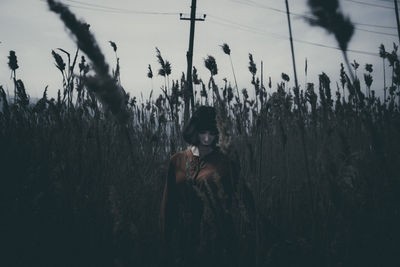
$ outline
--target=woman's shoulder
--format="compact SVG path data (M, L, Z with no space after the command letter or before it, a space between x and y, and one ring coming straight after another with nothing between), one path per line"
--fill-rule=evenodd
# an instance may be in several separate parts
M212 161L217 161L221 163L229 164L233 164L231 157L224 153L218 148L220 147L216 147L214 151L211 155ZM177 152L173 154L170 158L170 162L175 163L179 163L183 161L186 161L187 156L188 157L190 158L193 152L192 153L189 146L189 148Z

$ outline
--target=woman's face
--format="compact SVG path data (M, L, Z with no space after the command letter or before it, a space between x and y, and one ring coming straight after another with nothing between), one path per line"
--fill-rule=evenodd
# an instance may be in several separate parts
M214 141L216 137L216 134L210 131L206 130L199 132L199 144L205 146L210 146Z

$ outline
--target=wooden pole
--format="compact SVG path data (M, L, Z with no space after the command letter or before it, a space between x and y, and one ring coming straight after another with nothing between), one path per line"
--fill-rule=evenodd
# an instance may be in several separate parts
M261 88L264 88L263 79L263 61L261 61Z
M194 98L192 78L193 54L194 38L195 28L195 24L196 20L205 20L205 15L203 19L196 19L196 6L197 0L192 0L191 8L191 12L190 19L183 18L181 13L181 20L190 20L190 29L189 44L189 48L187 52L187 73L184 96L185 103L184 112L184 120L186 124L189 118L189 109L190 109L189 105L191 105L193 113L194 107Z
M287 15L289 31L290 39L291 50L292 56L292 60L294 73L295 85L296 88L299 89L298 85L297 74L296 70L295 57L293 43L292 32L290 18L290 14L289 9L288 0L285 0L286 6Z
M190 29L189 44L189 48L187 52L187 69L186 76L187 74L186 80L184 96L184 105L185 103L184 112L184 122L186 123L189 118L189 108L190 110L189 104L192 108L192 113L194 110L194 98L192 78L193 56L194 37L195 29L195 21L204 21L206 16L207 15L203 15L203 18L196 18L196 6L197 0L192 0L191 9L191 13L190 18L183 18L181 12L180 17L181 20L190 20Z
M400 27L399 18L398 5L397 0L394 0L395 10L396 18L397 26L399 41L399 45L400 43Z

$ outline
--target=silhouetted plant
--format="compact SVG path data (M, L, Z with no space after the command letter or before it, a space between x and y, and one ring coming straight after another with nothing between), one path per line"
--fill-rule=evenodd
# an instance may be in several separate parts
M351 77L354 82L354 78L350 68L349 61L347 56L347 52L348 44L351 39L354 32L354 27L349 18L347 18L341 13L338 0L308 0L308 4L311 9L311 12L314 17L306 19L310 24L315 26L319 26L323 28L334 35L339 45L340 50L341 49Z
M116 61L116 66L115 70L112 71L112 75L116 82L120 85L120 69L119 58L117 52L117 46L115 42L111 41L109 41L110 44L113 49L115 55Z
M150 64L149 63L148 68L147 76L150 80L151 78L151 85L153 91L153 72Z
M224 53L228 55L230 60L232 71L234 78L237 94L238 97L240 96L238 87L236 77L234 70L234 68L231 55L231 50L228 44L226 43L225 43L221 45L221 47ZM240 99L240 98L237 99L241 100Z
M386 101L386 81L385 64L385 60L387 56L387 51L386 53L385 48L383 44L381 44L379 48L379 55L382 59L383 63L383 77L384 87L383 85L384 93L384 101Z
M371 74L373 72L372 65L373 64L366 64L365 66L365 70L368 72L364 74L364 80L367 87L366 94L369 98L371 95L371 87L373 80L373 78Z
M86 77L88 88L95 93L102 103L114 114L122 121L126 121L128 114L126 111L125 98L126 98L124 90L116 84L113 78L109 73L109 67L94 37L89 30L90 25L79 20L76 17L65 4L51 0L47 0L50 10L58 14L66 27L70 30L70 33L74 36L79 48L84 52L93 63L93 67L96 73L96 77Z
M156 47L156 51L157 55L156 56L161 67L158 71L158 75L163 76L165 79L165 86L168 93L169 85L169 76L171 73L171 66L169 62L170 61L165 60L162 58L160 50Z
M221 98L219 94L218 88L215 83L214 80L213 76L217 74L218 72L218 68L214 57L209 55L208 55L206 59L204 59L204 63L206 68L210 71L210 77L208 85L208 88L212 90L213 94L213 104L215 104L215 101L214 96L216 96L218 101L222 99Z
M303 93L288 86L289 76L285 75L257 112L254 100L245 87L242 91L243 104L235 98L228 80L224 79L222 98L214 103L216 107L221 149L234 158L241 177L240 183L247 183L254 194L255 210L246 209L246 203L250 202L249 192L238 190L236 197L234 217L240 245L238 260L250 266L257 254L258 266L292 264L302 266L390 266L395 259L400 234L397 226L400 222L398 203L399 199L398 163L400 114L398 88L399 67L398 60L393 59L393 82L388 103L383 103L374 94L372 81L364 78L370 94L363 95L359 80L352 82L347 78L342 64L340 79L342 89L348 88L350 96L346 99L337 89L334 108L330 78L324 73L319 74L319 98L315 92L314 84L308 83ZM165 173L171 154L185 147L178 130L182 125L182 93L185 77L172 82L171 93L153 97L153 91L140 98L125 96L124 101L130 119L126 121L126 131L121 131L120 125L109 118L109 113L101 109L90 88L105 81L96 77L86 78L89 70L85 57L80 57L79 74L74 74L76 82L72 89L78 91L78 97L69 107L63 102L61 90L55 99L48 97L46 88L41 99L35 104L29 103L29 96L21 80L16 81L17 91L15 103L9 103L5 90L0 85L0 159L2 170L0 189L5 227L2 239L7 245L2 261L3 265L15 265L14 249L19 252L18 265L23 266L41 265L48 266L60 265L71 266L163 266L160 253L162 246L158 241L157 220ZM214 57L207 57L204 63L210 72L210 90L220 92L213 76L219 72ZM205 208L212 208L220 199L203 195ZM198 78L194 78L203 89L199 93L207 99L206 85ZM365 72L372 77L372 65L366 64ZM64 61L66 74L73 63ZM286 257L294 254L290 263ZM246 250L254 253L246 257ZM359 246L361 239L366 246ZM258 225L255 233L253 224Z
M8 60L9 58L8 65L11 70L11 78L13 79L14 83L14 103L16 100L16 88L17 90L16 83L16 70L19 68L17 58L15 51L11 50L9 53Z

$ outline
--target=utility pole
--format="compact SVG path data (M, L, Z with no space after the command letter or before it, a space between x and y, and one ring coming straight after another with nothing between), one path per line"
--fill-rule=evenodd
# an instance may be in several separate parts
M263 79L263 61L261 61L261 88L264 88Z
M399 41L400 44L400 27L399 18L398 5L397 0L394 0L395 10L396 18L397 26Z
M290 39L291 50L292 54L292 58L294 73L295 85L297 89L299 89L298 85L297 74L296 70L295 57L293 43L292 32L291 28L290 15L289 9L288 0L285 0L286 4L287 16L289 29Z
M264 101L265 100L266 100L266 93L264 96L264 90L265 90L263 82L263 61L261 61L261 80L260 97L261 104L260 113L263 107ZM265 96L265 99L264 98Z
M192 73L193 51L194 42L195 22L198 21L204 21L206 16L207 15L203 15L203 18L196 18L196 4L197 0L192 0L191 9L191 13L190 18L183 17L182 12L180 15L180 20L190 20L190 30L189 45L189 49L187 52L187 67L186 82L184 96L185 109L184 110L184 120L186 124L189 118L189 99L190 97L190 102L192 109L192 113L194 108L194 98L192 78Z

